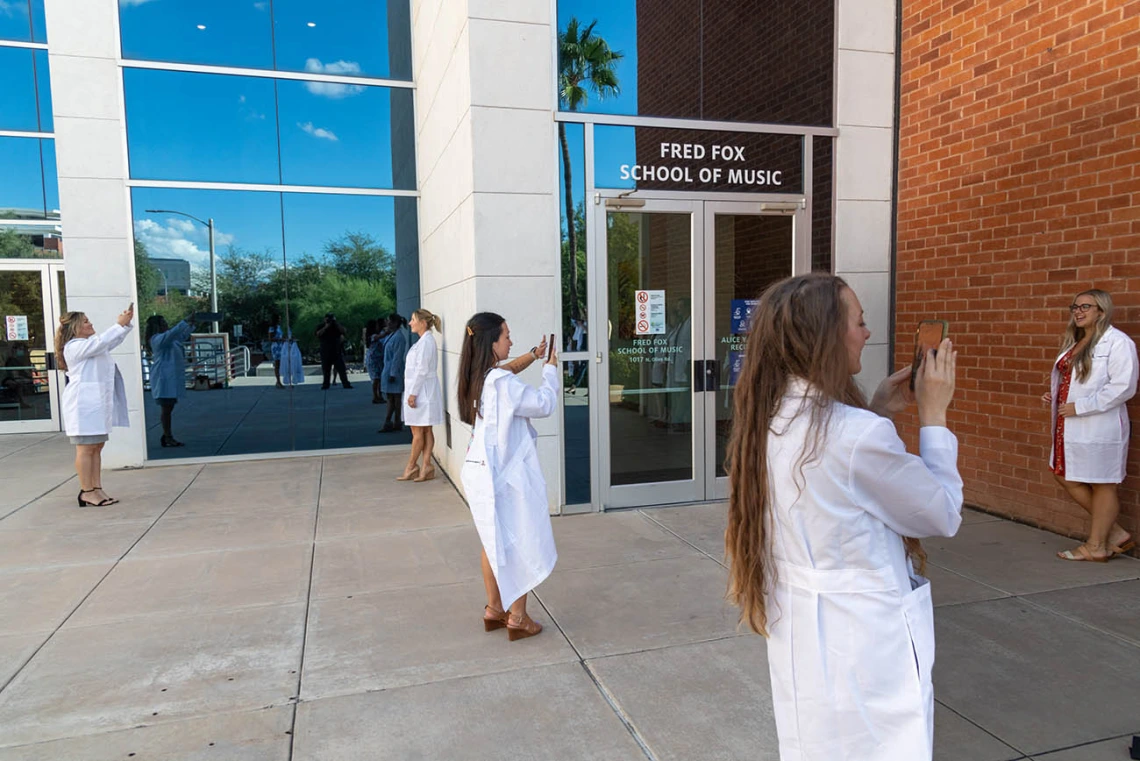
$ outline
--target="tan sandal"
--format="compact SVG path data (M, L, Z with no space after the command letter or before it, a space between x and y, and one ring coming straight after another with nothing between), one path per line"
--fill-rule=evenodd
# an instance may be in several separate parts
M1067 561L1090 562L1105 563L1114 556L1110 550L1108 554L1101 556L1095 556L1084 544L1077 547L1075 552L1071 550L1067 550L1057 553L1057 557Z
M540 633L543 629L542 625L535 621L525 614L520 618L516 617L514 613L510 613L508 617L507 628L509 641L514 641L525 638L534 636Z
M435 478L436 473L436 469L433 467L431 467L418 477L413 480L416 482L422 482L429 481Z
M402 475L396 478L395 480L400 481L409 481L413 480L417 478L419 474L419 468L417 467L412 470L407 472Z
M496 611L487 605L484 612L483 621L486 633L497 630L508 626L509 614L507 611Z

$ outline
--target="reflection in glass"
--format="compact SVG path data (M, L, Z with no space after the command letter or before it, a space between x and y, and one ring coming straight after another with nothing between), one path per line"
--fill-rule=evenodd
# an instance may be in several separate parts
M611 334L609 345L609 392L611 483L617 485L693 479L692 408L692 222L690 214L611 213L607 214L608 311ZM664 291L664 304L650 304L651 315L643 320L637 307L637 290Z
M35 65L35 51L28 48L0 47L0 72L2 72L4 85L0 89L0 129L6 130L38 132L40 124L37 103Z
M58 190L55 166L54 139L0 137L0 177L5 178L0 184L0 258L58 258L62 256Z
M283 80L278 82L282 183L295 185L415 189L412 98L411 90ZM394 172L394 164L411 164L411 171L401 166ZM393 140L394 133L403 137L399 143ZM402 182L394 186L394 176Z
M46 50L34 50L34 61L36 82L37 108L39 116L40 132L54 132L54 124L52 112L48 54Z
M46 27L43 0L6 0L0 7L0 40L7 40L42 43L46 42Z
M144 2L137 0L119 0L119 11L123 58L134 59L269 69L273 69L273 49L270 2L266 0L239 2L232 0L164 0L160 2Z
M17 318L13 325L17 334L11 338L7 329L0 334L0 422L51 419L51 398L46 360L47 342L43 313L44 297L41 271L13 271L0 269L0 314Z
M404 0L355 0L332 3L314 3L309 0L274 0L273 7L275 34L276 68L280 70L407 80L411 80L410 3Z
M565 504L570 505L591 503L591 498L588 363L584 360L563 362L563 386Z
M833 192L832 175L833 167L832 158L833 138L821 136L813 136L813 143L812 227L812 271L831 273L833 263Z
M765 288L774 282L791 275L793 255L793 220L792 216L716 214L714 223L715 269L715 287L714 336L719 382L715 398L716 412L716 476L726 477L724 465L733 409L733 390L741 370L748 336L750 311Z
M129 68L124 70L124 82L131 177L139 179L187 180L278 184L279 178L274 83L271 79Z
M558 4L559 54L558 88L562 110L602 114L637 115L638 111L639 79L639 63L637 39L639 25L636 0L561 0ZM674 49L675 39L665 46L670 55ZM673 8L669 14L656 14L672 18L677 9Z
M560 122L558 126L561 149L559 165L560 175L560 211L562 292L562 351L588 351L587 299L587 286L588 278L586 248L584 125Z

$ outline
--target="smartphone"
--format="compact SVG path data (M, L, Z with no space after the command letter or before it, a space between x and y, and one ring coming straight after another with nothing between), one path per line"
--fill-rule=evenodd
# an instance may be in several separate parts
M549 335L548 350L546 361L549 362L553 356L555 349L555 335L556 334L552 333Z
M923 358L929 350L936 351L943 340L948 337L949 323L945 320L922 320L916 330L915 351L912 366L912 370L909 383L911 391L915 390L916 377Z

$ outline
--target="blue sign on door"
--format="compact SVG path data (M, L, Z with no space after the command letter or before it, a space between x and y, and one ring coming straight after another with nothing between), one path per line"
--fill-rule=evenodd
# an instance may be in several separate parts
M731 302L731 334L746 334L749 330L752 314L759 301L758 299L733 299Z

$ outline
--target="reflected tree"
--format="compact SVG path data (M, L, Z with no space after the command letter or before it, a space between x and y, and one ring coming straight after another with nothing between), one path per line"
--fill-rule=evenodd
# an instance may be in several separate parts
M35 258L39 252L36 246L25 236L20 234L13 230L0 230L0 258Z
M582 29L577 18L570 18L566 28L559 34L558 49L559 71L558 78L559 96L562 107L572 112L587 104L591 91L600 99L620 94L620 85L616 72L616 63L624 57L621 52L612 50L605 39L594 34L597 19ZM564 172L565 215L570 252L577 252L579 248L579 232L575 223L571 162L565 123L559 122L558 127ZM578 256L569 256L571 273L569 293L572 320L580 319L582 312L581 297L585 295L579 293L579 267Z

